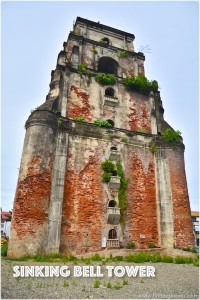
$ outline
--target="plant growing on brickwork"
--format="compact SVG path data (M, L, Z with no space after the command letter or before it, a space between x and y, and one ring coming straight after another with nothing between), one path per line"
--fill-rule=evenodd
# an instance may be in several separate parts
M98 53L95 46L93 46L91 51L96 54Z
M102 175L102 182L107 183L110 181L112 174L115 170L115 166L112 161L106 159L105 161L101 163L101 167L104 172Z
M97 42L101 45L106 45L106 41L105 41L102 39Z
M59 126L61 126L63 122L62 118L60 116L57 120L58 127Z
M123 137L125 136L121 137L121 141L125 143L129 142L128 141L127 137Z
M126 247L128 249L134 249L135 247L135 243L132 241L128 243Z
M102 127L112 127L112 126L108 121L104 120L96 120L95 119L94 124L99 126Z
M87 75L91 75L91 71L87 70L87 66L84 64L79 64L78 67L78 73L80 74Z
M81 116L78 116L74 117L74 120L79 121L84 121L85 119L85 117Z
M113 74L99 73L96 77L95 75L95 80L100 84L104 86L105 85L115 85L116 83L116 78Z
M128 55L128 51L124 50L125 51L119 51L118 54L119 57L127 57Z
M136 132L141 133L147 133L147 130L143 128L138 129Z
M157 145L154 143L153 142L150 146L150 150L152 154L156 154L157 150Z
M181 141L181 132L179 130L175 131L170 128L168 128L163 132L162 137L164 141L172 143L176 143Z
M120 223L123 231L124 227L124 223L125 211L127 206L128 200L126 195L126 191L129 179L125 178L122 166L120 161L118 161L116 165L117 169L117 173L120 179L120 187L118 192L118 196L120 212Z
M154 242L149 242L148 247L151 248L155 248L155 246Z
M158 89L158 85L157 81L150 81L143 75L136 76L132 75L132 76L127 77L123 79L123 83L127 89L137 91L135 92L140 92L145 94L149 94L150 91L152 91L156 92Z

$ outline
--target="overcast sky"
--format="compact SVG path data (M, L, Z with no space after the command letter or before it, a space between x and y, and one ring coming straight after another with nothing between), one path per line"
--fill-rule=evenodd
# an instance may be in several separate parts
M67 40L68 34L72 29L73 23L78 16L135 34L135 40L134 44L136 53L141 46L149 46L151 53L146 53L145 70L148 79L158 81L165 112L165 120L176 130L181 130L186 148L185 154L186 172L191 205L192 210L198 210L198 145L199 129L198 118L198 85L199 81L198 72L199 59L198 38L198 2L187 1L181 2L123 2L88 2L84 1L78 2L2 2L1 10L2 18L2 45L1 49L2 75L2 117L2 201L1 205L4 210L12 209L25 133L24 125L29 115L31 110L43 103L49 90L49 86L51 70L55 69L58 54L63 48L63 42Z

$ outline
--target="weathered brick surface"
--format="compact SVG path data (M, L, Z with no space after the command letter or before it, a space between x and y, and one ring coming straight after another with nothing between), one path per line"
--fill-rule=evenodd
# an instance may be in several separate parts
M127 156L125 164L126 168L126 175L129 179L128 187L127 189L128 203L125 217L125 229L124 231L125 235L124 244L131 241L135 242L137 248L148 248L149 242L154 242L155 245L158 245L157 217L156 212L156 199L155 176L154 163L152 155L148 149L140 148L136 148L128 147L127 152Z
M174 227L175 243L176 247L182 248L193 247L194 245L194 239L192 223L189 199L185 172L184 157L184 151L176 149L178 150L169 150L167 151L169 166L171 184L173 205L174 223Z
M136 131L139 129L145 129L147 133L151 133L151 120L150 116L151 109L150 104L148 100L148 96L143 95L138 93L131 92L129 100L128 125L129 123L129 125L127 129Z
M91 121L92 115L92 110L89 99L89 95L88 92L73 85L72 84L70 89L71 91L70 97L68 98L67 115L68 118L72 118L72 119L77 116L84 116L86 121Z
M101 180L102 145L96 141L82 139L82 144L78 143L71 144L65 179L65 185L63 205L63 215L61 233L61 246L60 248L61 252L73 252L80 253L90 251L97 251L101 249L102 230L106 223L107 204L108 200L105 194Z

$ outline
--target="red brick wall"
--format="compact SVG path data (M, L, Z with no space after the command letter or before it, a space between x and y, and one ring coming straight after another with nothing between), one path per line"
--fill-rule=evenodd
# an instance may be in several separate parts
M130 241L134 241L136 245L136 248L148 248L149 242L154 242L155 245L158 245L157 217L156 212L156 198L155 177L154 162L153 157L149 149L144 150L144 148L134 148L129 146L127 150L127 158L125 166L126 175L129 179L127 190L128 202L126 213L125 228L124 232L125 234L125 244Z
M101 181L101 176L102 172L101 168L102 156L103 151L101 142L93 144L88 142L89 139L82 138L82 144L74 143L70 145L65 180L65 184L63 206L63 212L61 232L61 244L60 248L61 252L72 252L81 253L91 251L96 251L101 250L102 231L106 224L107 201L108 200L103 188L103 184Z
M173 205L174 221L174 225L175 243L176 247L182 248L187 247L194 247L194 239L192 223L189 199L187 185L185 170L184 159L184 152L181 150L169 150L168 148L167 153L168 159L171 184Z

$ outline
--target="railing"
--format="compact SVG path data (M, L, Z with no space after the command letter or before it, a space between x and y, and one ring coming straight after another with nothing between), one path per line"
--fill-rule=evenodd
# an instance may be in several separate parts
M118 103L118 98L109 96L104 96L105 102L104 100L105 105L116 106Z
M107 248L119 248L120 247L119 244L119 239L108 239L107 242Z
M120 208L110 207L108 207L108 214L120 214Z

